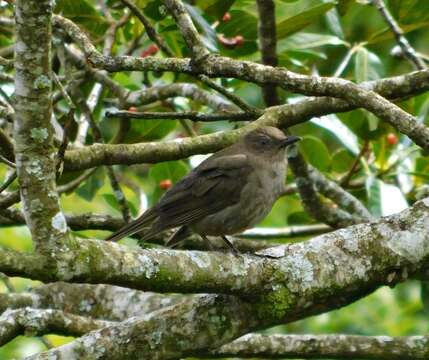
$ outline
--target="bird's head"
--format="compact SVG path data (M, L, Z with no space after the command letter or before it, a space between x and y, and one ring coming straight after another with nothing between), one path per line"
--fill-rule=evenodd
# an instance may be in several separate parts
M302 139L296 136L286 136L282 131L277 128L269 126L265 126L256 129L252 131L245 135L243 139L246 149L254 154L271 157L281 155L279 156L284 156L286 148L290 145Z

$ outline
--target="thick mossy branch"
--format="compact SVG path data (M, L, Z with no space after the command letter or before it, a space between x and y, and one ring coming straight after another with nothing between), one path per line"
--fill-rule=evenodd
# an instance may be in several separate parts
M193 285L193 290L204 291L231 292L240 296L216 295L206 295L190 297L185 301L138 318L91 333L67 345L33 357L35 359L46 359L50 356L67 354L69 359L88 358L101 358L108 353L110 359L137 358L144 355L154 359L174 359L209 351L253 330L291 321L344 306L374 291L378 286L403 281L409 276L426 272L429 264L429 236L426 229L429 219L429 199L425 199L399 214L368 224L361 224L320 236L304 243L273 248L266 253L280 257L276 260L241 256L232 263L228 261L231 256L218 254L214 255L205 254L203 259L198 252L141 252L135 253L129 252L126 260L121 254L118 245L113 244L114 254L102 245L93 243L91 253L97 253L94 249L104 247L105 265L115 278L115 266L130 275L121 275L121 279L136 280L135 284L148 284L153 280L151 286L159 289L158 285L162 283L172 292L181 280L180 288L185 289ZM75 270L81 273L68 273L70 282L79 277L85 281L100 275L90 264L96 262L97 255ZM175 260L175 274L164 272L163 264L167 257ZM116 256L119 263L115 265L109 259ZM75 253L75 263L80 263L82 259ZM221 269L218 262L221 258L223 263ZM70 268L70 263L64 263L65 268ZM105 276L100 281L111 281ZM185 258L187 267L181 267ZM229 283L229 290L225 286L225 281ZM139 271L145 275L139 277Z
M48 254L50 249L67 241L68 233L65 219L61 211L55 182L56 168L56 151L53 145L53 131L51 123L52 108L51 89L51 21L52 1L48 0L18 0L15 7L16 27L15 65L16 72L15 81L15 118L14 125L15 159L25 218L37 250L45 250Z
M8 310L0 316L0 346L5 344L17 336L25 334L33 336L54 333L72 336L80 336L93 330L114 324L112 322L87 318L57 310L50 309L46 310L23 308L25 309Z
M58 282L39 286L27 292L13 293L0 293L0 314L8 309L20 309L26 307L37 309L49 309L65 311L74 314L97 319L103 319L111 321L123 321L135 316L142 316L156 310L176 304L194 295L164 295L148 292L144 292L121 287L101 284L94 285L88 284L71 284L63 282Z

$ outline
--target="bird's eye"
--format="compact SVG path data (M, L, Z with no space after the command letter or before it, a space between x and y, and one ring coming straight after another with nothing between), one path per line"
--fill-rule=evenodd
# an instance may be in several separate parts
M270 140L268 137L264 136L262 136L261 138L260 136L259 142L261 145L265 145L269 144Z

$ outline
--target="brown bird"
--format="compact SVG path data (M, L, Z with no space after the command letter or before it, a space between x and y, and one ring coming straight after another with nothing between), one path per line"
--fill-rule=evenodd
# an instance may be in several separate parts
M275 127L265 126L249 132L236 143L214 154L200 164L168 191L164 195L156 205L106 239L113 242L147 229L141 240L148 240L168 229L179 228L175 234L168 240L167 245L173 245L186 238L192 233L197 233L208 242L207 236L221 236L232 250L237 251L225 236L240 233L261 221L271 210L275 202L282 193L287 169L286 147L298 141L300 137L286 135Z

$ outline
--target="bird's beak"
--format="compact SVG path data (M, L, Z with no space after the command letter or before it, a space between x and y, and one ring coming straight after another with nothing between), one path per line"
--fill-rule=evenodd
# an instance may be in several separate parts
M292 136L294 135L290 136L289 136L285 139L281 141L281 147L286 147L301 140L301 138L297 136Z

